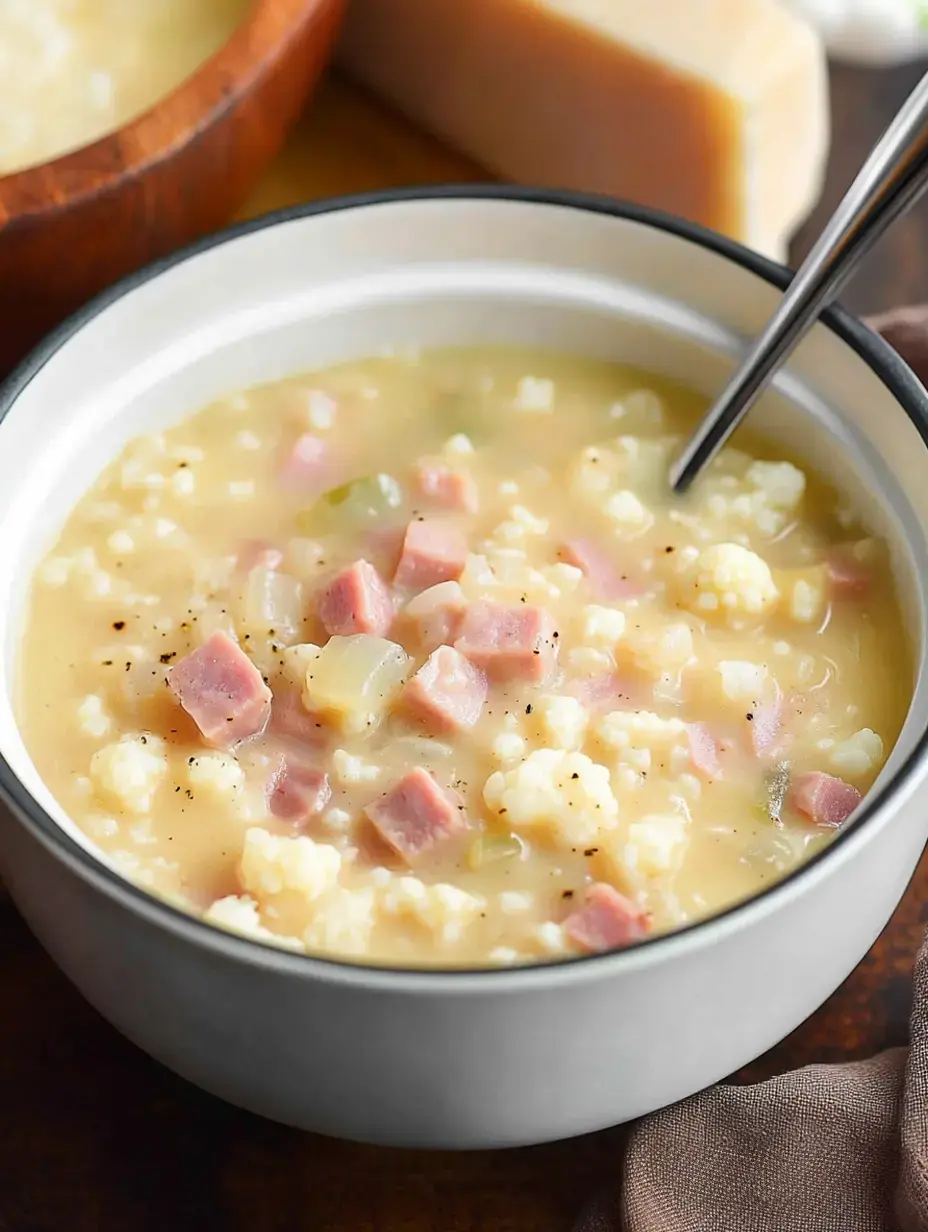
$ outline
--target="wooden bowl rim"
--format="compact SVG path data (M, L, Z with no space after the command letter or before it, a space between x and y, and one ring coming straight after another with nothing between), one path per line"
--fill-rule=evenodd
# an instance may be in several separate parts
M130 121L94 141L49 160L0 176L0 228L25 217L34 218L64 210L82 199L99 195L171 156L228 112L266 75L292 41L328 8L340 4L342 0L252 0L252 5L225 43L176 87Z

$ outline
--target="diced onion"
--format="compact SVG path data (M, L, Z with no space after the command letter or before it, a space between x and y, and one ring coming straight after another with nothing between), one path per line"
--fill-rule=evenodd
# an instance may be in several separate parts
M285 573L258 567L250 571L245 581L242 598L242 624L246 630L267 635L287 642L296 635L302 624L302 604L300 584L297 580Z

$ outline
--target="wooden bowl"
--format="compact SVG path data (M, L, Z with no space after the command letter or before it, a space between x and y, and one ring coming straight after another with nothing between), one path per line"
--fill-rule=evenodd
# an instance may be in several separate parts
M0 377L54 325L110 283L142 265L224 224L240 207L263 170L282 145L329 57L345 6L345 0L256 0L254 7L221 50L186 81L142 115L110 135L55 160L0 178Z

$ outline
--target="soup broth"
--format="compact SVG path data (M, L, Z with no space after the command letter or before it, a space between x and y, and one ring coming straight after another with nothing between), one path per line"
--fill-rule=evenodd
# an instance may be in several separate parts
M22 651L19 703L22 730L38 771L64 809L127 878L222 927L295 950L397 965L480 966L525 963L623 946L716 913L771 886L832 840L876 778L901 728L911 692L911 664L886 553L833 490L789 459L727 447L686 500L669 496L666 468L704 403L694 393L642 372L550 353L480 349L388 356L345 365L229 396L167 430L133 440L74 510L34 581Z
M94 141L133 119L174 89L225 43L251 6L251 0L0 0L0 176L50 160Z

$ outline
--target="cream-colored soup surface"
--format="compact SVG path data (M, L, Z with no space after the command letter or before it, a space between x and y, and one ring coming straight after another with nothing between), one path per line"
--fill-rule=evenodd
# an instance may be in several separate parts
M252 0L0 0L0 176L49 160L94 141L136 117L176 87L222 46L250 8Z
M694 394L639 372L551 354L485 349L371 359L244 392L212 405L165 432L134 440L79 504L35 578L21 660L19 714L30 755L60 804L127 877L220 926L295 949L403 965L507 965L620 946L713 914L771 885L830 841L872 783L897 737L908 705L911 669L886 554L833 491L790 461L727 449L684 502L667 494L667 463L702 403Z

